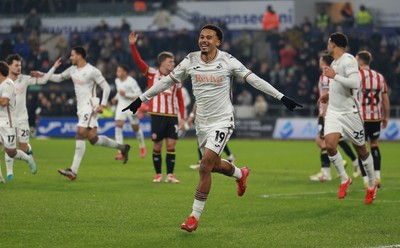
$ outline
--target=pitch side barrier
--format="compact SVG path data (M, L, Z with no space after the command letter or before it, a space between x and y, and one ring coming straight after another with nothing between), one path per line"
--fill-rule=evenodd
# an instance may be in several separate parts
M318 132L317 118L273 118L235 118L235 129L233 137L240 138L256 138L298 140L314 140ZM36 132L37 137L71 138L75 136L77 129L77 119L72 117L67 118L41 118L38 124ZM381 130L380 140L396 141L400 140L400 119L391 119L388 124L388 128ZM99 119L98 133L111 137L115 136L115 121L111 118ZM140 120L141 128L146 138L151 136L151 119L147 117ZM129 123L125 123L123 130L124 137L135 137L135 133L132 131ZM194 138L196 134L193 127L186 132L184 138Z

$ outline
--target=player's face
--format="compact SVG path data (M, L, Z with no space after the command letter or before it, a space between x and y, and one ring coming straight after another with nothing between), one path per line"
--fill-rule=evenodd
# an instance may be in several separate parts
M210 29L203 29L199 37L198 43L200 50L202 54L208 54L215 51L217 46L219 46L221 42L220 42L215 31Z
M70 59L72 64L75 65L76 65L80 56L73 50L71 52Z
M127 74L125 70L120 67L118 67L116 71L116 74L117 78L122 79L123 77L124 79Z
M9 69L10 73L17 76L21 74L21 67L22 69L21 61L13 60L12 64L9 67Z
M161 67L163 67L165 69L170 72L174 69L175 63L173 58L167 58L162 62L161 63Z

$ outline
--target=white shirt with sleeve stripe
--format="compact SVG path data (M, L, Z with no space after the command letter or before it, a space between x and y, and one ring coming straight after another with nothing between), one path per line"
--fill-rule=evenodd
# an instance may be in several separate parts
M329 88L329 102L327 110L329 112L342 114L351 113L357 113L360 111L359 104L357 97L358 92L361 86L361 77L358 69L358 65L357 61L354 56L348 53L344 53L339 59L333 61L331 65L336 73L335 77L330 81Z
M115 81L117 91L116 98L118 102L118 106L122 106L124 107L128 105L134 100L142 94L142 91L138 84L136 80L130 76L129 76L123 81L120 80L122 79L116 78ZM118 92L123 91L125 92L125 96L123 96Z
M191 77L193 93L197 104L196 117L196 126L201 128L212 126L216 124L221 125L233 125L233 113L234 111L231 98L231 82L232 76L238 77L249 83L254 87L280 100L283 95L266 81L260 78L247 69L244 65L231 55L223 51L217 50L217 54L214 60L206 62L201 59L201 52L199 51L188 54L182 62L170 73L169 77L164 78L143 94L140 96L141 100L148 100L153 97L159 92L176 83L181 82L190 75Z
M16 127L16 117L15 113L16 97L14 82L11 79L7 78L2 82L0 84L0 97L9 99L9 101L8 105L4 106L0 106L0 127L10 127L8 128Z

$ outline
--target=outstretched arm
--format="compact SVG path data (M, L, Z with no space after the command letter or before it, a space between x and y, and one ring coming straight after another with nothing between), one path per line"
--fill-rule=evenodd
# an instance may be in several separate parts
M137 49L136 44L138 38L138 34L135 34L135 32L131 32L129 35L128 39L129 41L131 52L132 55L135 62L138 66L140 71L145 75L147 75L148 70L149 66L144 62L139 53Z
M297 107L304 107L298 103L290 98L286 96L282 93L280 92L270 84L253 73L252 73L243 79L255 88L279 100L291 111L292 111Z
M128 106L122 110L123 112L129 109L131 112L136 113L138 108L141 106L142 101L149 100L158 94L173 86L176 82L170 75L164 77L160 80L155 83L151 88L146 91Z
M61 65L61 58L59 58L54 64L52 68L46 73L45 73L38 71L31 71L30 74L32 78L30 78L29 83L30 85L37 84L41 85L42 84L46 84L50 78L54 73L57 68Z

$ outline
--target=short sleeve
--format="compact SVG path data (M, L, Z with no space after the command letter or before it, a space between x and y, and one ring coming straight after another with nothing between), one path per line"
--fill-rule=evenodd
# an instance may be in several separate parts
M6 81L4 87L3 86L3 91L1 97L2 97L6 98L11 99L12 96L14 92L14 88L12 84L12 82L8 81Z

